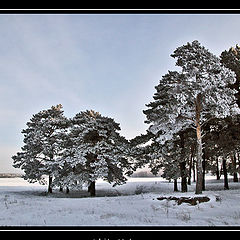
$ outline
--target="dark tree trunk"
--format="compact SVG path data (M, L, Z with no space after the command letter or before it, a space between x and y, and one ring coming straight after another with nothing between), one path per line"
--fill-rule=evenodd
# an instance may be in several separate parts
M70 188L66 187L66 194L69 194L69 189Z
M227 160L223 159L223 167L224 181L224 189L227 190L229 189L228 180L227 172L226 161Z
M186 162L181 162L180 164L181 180L181 191L183 192L187 192L187 184L186 169Z
M89 192L91 197L95 197L96 196L95 181L91 181L93 182L90 182L90 184L88 188L88 192Z
M191 185L191 176L189 176L187 182L188 185Z
M180 133L180 142L181 140L180 144L182 149L181 148L182 154L181 152L182 158L180 164L181 181L181 191L183 192L187 192L187 184L186 167L186 162L184 158L185 158L185 151L184 134L182 133Z
M233 175L233 182L238 182L238 178L236 164L236 157L235 152L232 157L232 161Z
M196 182L196 170L195 161L193 157L192 172L193 170L193 182Z
M177 179L174 179L174 191L177 192L178 192L178 190Z
M204 192L205 188L205 176L206 162L206 157L205 150L203 150L202 166L202 172L203 170L202 179L202 189Z
M194 147L192 144L191 148L191 152L189 162L189 168L188 181L188 185L191 185L191 177L192 173L191 175L192 171L192 168L194 168L193 163L193 151Z
M216 159L216 174L217 180L220 180L220 174L219 167L218 156Z
M64 187L60 186L59 191L62 192L63 192L63 188Z
M48 193L52 193L52 179L53 179L51 175L49 175L49 180L48 189Z

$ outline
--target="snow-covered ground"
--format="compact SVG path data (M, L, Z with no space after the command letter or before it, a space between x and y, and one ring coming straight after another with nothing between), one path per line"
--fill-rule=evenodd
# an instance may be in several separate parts
M173 184L166 181L161 178L130 178L125 185L114 187L107 183L102 181L96 182L96 190L97 196L93 198L89 197L86 188L79 192L70 192L70 194L60 193L57 189L50 195L46 194L47 186L43 186L38 184L30 184L26 181L20 178L0 178L0 225L3 226L240 226L240 183L229 182L230 190L223 190L223 184L222 180L218 181L212 178L207 178L206 189L202 195L210 198L209 202L199 204L195 206L185 203L179 205L174 201L163 200L159 201L156 197L165 196L194 196L195 184L190 185L188 193L173 192Z

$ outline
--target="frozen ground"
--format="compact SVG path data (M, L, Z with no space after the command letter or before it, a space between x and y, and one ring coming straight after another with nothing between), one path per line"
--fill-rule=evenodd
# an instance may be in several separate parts
M20 178L0 178L0 225L3 226L240 226L240 183L234 183L230 181L230 190L223 190L223 182L212 179L208 179L206 185L207 190L201 195L210 197L211 201L194 206L184 203L179 205L174 201L164 200L160 201L155 198L162 196L194 196L195 184L190 185L188 193L173 193L173 184L166 181L161 178L130 178L127 184L113 188L110 184L100 181L96 183L97 197L93 198L87 197L86 188L79 192L71 192L67 195L64 193L59 193L57 189L50 195L46 194L47 187L36 184L30 184Z

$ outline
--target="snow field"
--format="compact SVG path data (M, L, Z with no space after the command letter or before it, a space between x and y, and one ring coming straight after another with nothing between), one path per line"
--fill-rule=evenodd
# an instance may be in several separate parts
M206 185L207 190L203 192L202 196L208 196L211 200L205 203L201 203L195 206L184 203L178 206L175 201L165 200L159 201L156 197L165 196L194 196L195 184L189 185L189 192L185 193L177 192L173 192L173 184L166 181L161 178L129 178L129 180L125 185L114 187L107 183L102 181L96 182L96 192L97 196L93 198L89 197L86 189L77 192L72 191L67 195L64 193L59 193L56 188L51 196L46 194L47 187L37 184L30 184L20 178L2 178L0 181L0 225L3 226L106 226L211 226L240 226L240 183L229 182L230 190L223 190L223 182L212 179L208 179Z

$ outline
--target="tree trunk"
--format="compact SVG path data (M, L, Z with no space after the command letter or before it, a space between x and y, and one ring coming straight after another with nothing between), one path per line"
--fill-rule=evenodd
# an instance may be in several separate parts
M69 194L69 189L70 188L66 187L66 194Z
M49 180L48 189L48 193L52 193L52 179L53 179L51 175L49 175Z
M182 157L180 164L179 162L180 167L181 181L181 191L183 192L187 192L187 183L186 168L185 153L184 144L185 146L184 139L184 134L182 133L180 133L180 138L181 154L181 159Z
M174 179L174 191L177 192L178 192L177 179Z
M195 193L197 194L201 194L202 192L203 173L202 170L202 144L201 139L198 139L197 142L197 163L196 161L197 167L197 174L196 185L196 189Z
M196 172L195 159L193 158L192 168L193 174L193 182L196 182Z
M233 182L238 182L238 178L236 164L236 156L234 152L233 155L231 157L232 161L233 175Z
M187 178L185 173L186 169L186 162L181 162L180 164L181 180L181 191L183 192L187 192Z
M218 156L216 159L216 174L217 180L220 180L220 174L219 167Z
M88 188L88 192L89 192L91 197L95 197L96 195L95 185L95 181L91 181L89 187Z
M205 175L206 161L206 157L204 149L203 151L202 166L203 171L202 178L202 189L204 192L205 188Z
M227 160L223 159L223 167L224 181L224 189L227 190L229 189L228 180L227 172L226 161Z
M202 183L203 179L202 164L202 145L201 126L200 122L201 110L201 94L198 94L196 98L195 104L196 110L196 125L197 143L197 163L196 161L197 168L197 172L196 187L195 194L202 194Z
M189 159L189 168L188 181L188 185L191 185L191 175L193 164L193 144L191 147L191 153Z

